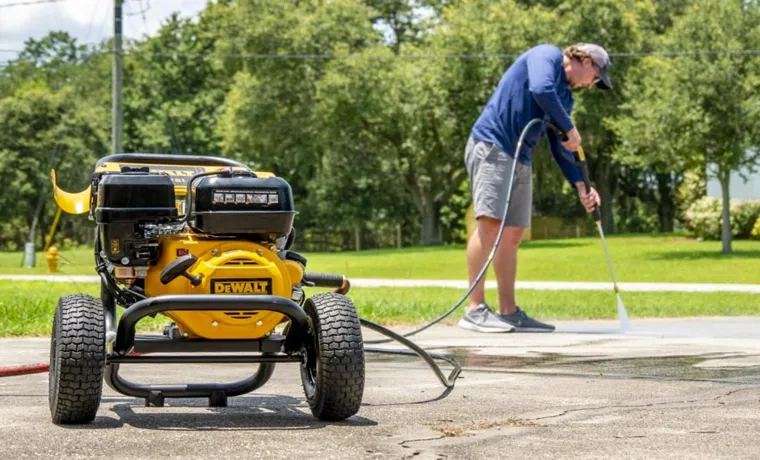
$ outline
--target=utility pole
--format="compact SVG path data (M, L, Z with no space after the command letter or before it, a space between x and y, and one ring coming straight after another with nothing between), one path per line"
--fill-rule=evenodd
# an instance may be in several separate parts
M123 0L114 0L114 23L112 80L112 153L122 153L122 142L123 138L122 134L123 122L122 97L122 25L122 6Z

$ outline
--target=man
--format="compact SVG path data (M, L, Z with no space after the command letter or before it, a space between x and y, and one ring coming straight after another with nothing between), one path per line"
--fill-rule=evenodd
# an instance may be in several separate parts
M468 278L472 284L485 263L497 237L506 200L518 137L531 119L538 118L548 121L566 133L568 140L562 141L552 129L547 132L552 155L566 178L576 189L583 206L590 212L601 203L597 191L585 189L578 168L564 156L577 150L582 140L570 117L574 101L571 90L595 87L606 90L612 87L609 72L611 63L607 52L599 45L579 43L563 50L551 45L540 45L525 52L507 70L474 126L465 151L465 163L470 178L477 228L467 246ZM548 128L542 123L533 126L526 135L517 162L512 193L502 239L493 263L498 285L499 316L485 302L485 279L473 290L467 312L459 323L460 327L481 332L551 332L555 327L530 318L515 302L515 287L518 249L525 229L530 226L532 203L532 180L531 161L532 151Z

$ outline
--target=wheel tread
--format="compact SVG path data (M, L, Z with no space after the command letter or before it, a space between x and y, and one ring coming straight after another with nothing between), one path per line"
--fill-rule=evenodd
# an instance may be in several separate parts
M88 423L95 418L101 399L105 358L105 318L102 304L99 300L87 295L78 294L62 297L59 302L53 327L59 321L55 346L59 359L57 369L48 375L51 380L50 407L53 422L57 424L71 424Z
M364 389L365 365L361 326L353 304L347 296L334 293L324 293L313 296L309 299L315 307L318 319L316 326L320 345L319 356L321 375L316 376L325 391L320 401L309 401L313 414L322 420L337 421L342 420L356 414L360 407Z

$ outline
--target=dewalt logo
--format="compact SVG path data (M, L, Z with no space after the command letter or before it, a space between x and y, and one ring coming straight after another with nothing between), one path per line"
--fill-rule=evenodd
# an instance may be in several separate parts
M272 293L272 279L252 279L248 280L242 279L227 279L223 280L211 280L211 294L225 294L254 295L258 294L263 295Z

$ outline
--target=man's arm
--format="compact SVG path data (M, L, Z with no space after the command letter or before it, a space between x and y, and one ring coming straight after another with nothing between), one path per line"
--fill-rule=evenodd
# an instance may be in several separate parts
M563 106L555 90L557 58L562 66L562 53L552 47L546 47L546 49L536 50L528 56L527 61L529 89L539 107L548 114L551 118L564 133L573 130L574 125L569 115Z
M566 178L576 190L581 202L588 212L593 212L594 208L599 207L601 202L598 192L592 187L587 191L579 169L566 155L572 155L560 144L558 136L551 128L547 133L551 152L553 156Z
M552 129L548 129L547 132L551 153L562 172L571 185L576 186L577 182L582 182L582 178L579 170L568 157L573 155L561 145L558 137Z

